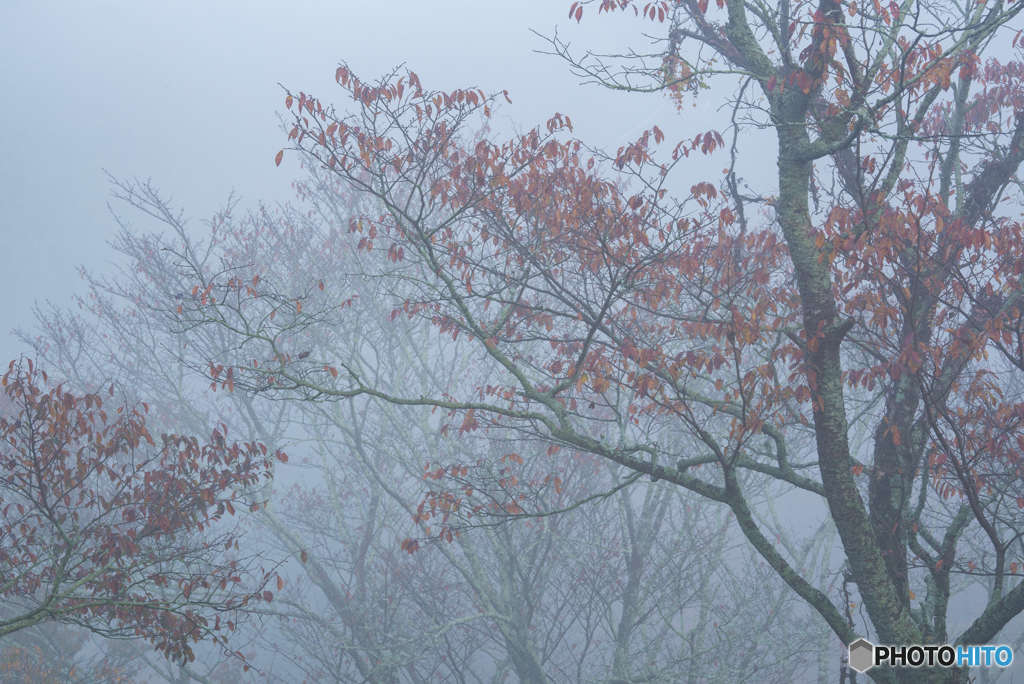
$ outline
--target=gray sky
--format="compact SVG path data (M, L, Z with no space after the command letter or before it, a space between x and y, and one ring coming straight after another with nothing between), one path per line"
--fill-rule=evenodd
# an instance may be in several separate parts
M426 88L481 87L486 93L508 89L514 103L499 113L528 128L544 122L556 111L570 115L582 139L614 149L656 122L663 128L676 116L664 97L619 94L580 83L559 58L534 53L546 44L529 29L551 36L555 28L576 46L599 50L647 47L640 30L663 30L630 17L589 14L581 26L568 19L569 0L529 0L522 2L356 0L269 2L215 0L51 2L44 0L4 0L0 7L0 118L5 124L0 135L0 232L6 264L0 272L0 356L5 362L25 350L8 332L14 327L32 327L32 302L69 304L72 292L83 290L77 269L81 264L102 273L114 256L105 243L118 229L107 208L109 188L104 168L119 179L149 178L196 222L211 215L234 189L246 205L291 199L290 181L301 173L292 158L276 168L272 157L286 144L275 117L284 109L281 84L343 104L333 72L344 59L363 80L373 80L402 62L418 73ZM114 207L141 227L147 225L123 207Z

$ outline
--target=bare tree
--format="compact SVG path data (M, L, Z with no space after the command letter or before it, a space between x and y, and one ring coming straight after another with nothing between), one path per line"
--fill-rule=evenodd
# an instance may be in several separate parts
M269 559L292 559L281 569L288 581L263 612L272 621L254 638L252 664L266 673L341 682L489 681L504 672L523 682L671 681L788 681L814 661L819 644L798 638L809 628L787 588L762 566L749 567L731 513L660 483L639 482L636 475L577 450L560 452L517 431L473 429L465 416L367 398L345 403L308 401L302 392L245 386L243 374L225 370L238 362L246 331L204 326L171 333L176 314L213 292L192 291L177 264L181 254L247 283L271 284L275 291L322 297L320 309L275 296L267 299L266 323L299 313L313 318L289 340L293 362L321 370L326 355L373 382L426 394L492 381L457 339L439 343L429 330L391 315L372 270L388 263L385 255L359 253L359 235L345 232L353 201L320 177L301 187L306 207L235 216L233 207L212 222L215 247L196 242L175 212L148 186L121 186L120 195L173 228L171 239L141 236L126 228L117 246L132 262L119 281L90 280L95 319L57 310L40 315L45 334L35 342L52 365L84 385L119 372L130 372L134 388L166 399L151 409L156 416L201 430L218 420L292 454L295 474L277 473L278 492L257 486L244 492L257 505L250 540L259 539ZM181 677L209 682L224 665L201 654L198 662L162 673L169 682ZM772 641L789 639L795 648L773 659L767 654ZM344 298L334 299L327 283L348 285ZM196 370L217 375L213 385L201 386ZM728 654L737 649L749 654L737 667ZM609 417L618 430L629 429L623 417ZM263 266L257 278L247 265L258 262Z

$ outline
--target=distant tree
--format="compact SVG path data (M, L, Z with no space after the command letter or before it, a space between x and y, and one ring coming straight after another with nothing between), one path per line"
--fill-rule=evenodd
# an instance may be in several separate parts
M8 635L0 643L0 684L133 684L141 665L128 641L108 641L101 645L90 640L88 631L79 627L58 622L44 622Z
M271 600L271 592L262 592L269 575L256 573L255 558L227 550L237 546L237 534L220 524L224 513L234 513L235 505L248 505L238 492L264 478L273 458L284 459L283 453L269 454L261 444L227 444L224 432L214 430L209 443L166 433L158 446L144 424L147 406L106 405L97 393L74 394L61 385L45 389L47 376L30 361L12 362L2 381L4 393L0 416L0 585L0 638L46 623L77 625L102 636L152 640L165 655L176 660L190 660L192 644L207 636L221 642L250 601Z

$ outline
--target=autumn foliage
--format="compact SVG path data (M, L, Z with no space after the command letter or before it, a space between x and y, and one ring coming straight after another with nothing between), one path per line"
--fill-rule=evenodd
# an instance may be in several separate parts
M189 659L192 643L207 635L221 640L225 629L268 579L254 570L253 559L236 553L230 558L223 552L238 547L236 536L223 519L240 501L240 492L264 478L271 460L285 455L270 454L259 444L228 444L222 431L215 431L208 443L170 433L155 439L146 428L146 406L113 405L94 393L75 394L61 385L46 387L47 375L29 362L12 362L2 381L5 397L0 426L3 477L0 481L0 593L5 601L0 612L0 637L45 622L74 623L106 636L152 639L169 657Z
M728 506L752 547L849 644L860 628L769 539L754 513L752 477L815 495L832 517L868 617L862 627L885 643L988 643L1023 607L1020 468L1024 410L1024 288L1018 168L1024 158L1024 70L1020 62L982 54L1019 14L1019 5L978 3L963 13L927 8L934 31L922 29L908 4L805 4L622 2L575 3L571 17L634 9L637 16L667 26L661 62L613 67L590 54L578 59L555 37L551 47L581 73L611 88L664 91L680 105L726 73L742 77L730 100L730 131L700 130L672 142L657 125L610 155L573 138L570 118L557 113L541 128L503 138L485 132L496 99L477 90L429 91L412 71L367 84L342 64L335 76L351 106L343 112L306 92L285 97L294 119L288 139L306 163L361 200L347 227L361 252L382 251L388 259L365 263L391 316L430 325L439 338L471 340L480 384L460 380L426 396L371 378L324 353L318 365L300 363L299 348L316 350L315 324L349 288L345 280L291 295L260 279L259 264L230 264L246 278L220 278L191 264L200 288L216 300L177 311L181 328L211 324L240 331L263 351L235 367L231 385L253 391L296 391L312 402L366 397L445 410L461 435L501 427L549 444L587 452ZM945 617L955 577L985 583L989 601L967 630L951 635ZM763 166L766 148L777 176L760 191L746 190L737 169ZM723 176L681 180L694 156L720 155ZM745 157L739 133L768 130L773 144ZM1005 47L1019 51L1018 36L1007 33Z

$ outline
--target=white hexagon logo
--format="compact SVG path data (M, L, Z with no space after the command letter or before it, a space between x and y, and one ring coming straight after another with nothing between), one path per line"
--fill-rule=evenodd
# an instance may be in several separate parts
M857 640L849 645L849 663L850 667L858 672L862 673L873 666L873 657L874 645L862 638Z

